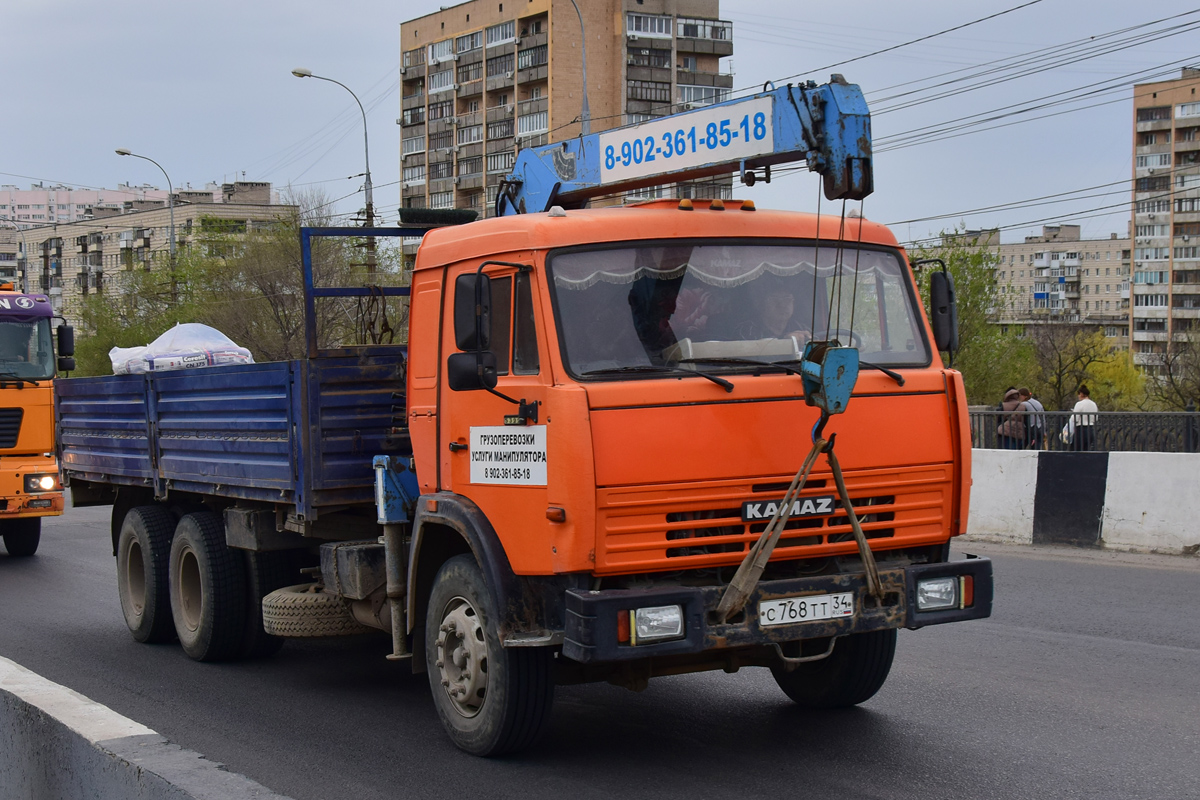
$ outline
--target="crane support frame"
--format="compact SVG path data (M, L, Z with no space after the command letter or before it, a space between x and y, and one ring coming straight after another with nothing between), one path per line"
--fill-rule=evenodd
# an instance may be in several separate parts
M828 199L860 200L873 191L870 115L861 89L836 73L827 84L786 85L753 95L640 123L519 151L512 173L502 183L496 201L496 216L548 210L553 205L577 209L594 197L669 183L740 172L747 186L753 183L752 171L783 163L806 161L810 171L822 174L825 194Z

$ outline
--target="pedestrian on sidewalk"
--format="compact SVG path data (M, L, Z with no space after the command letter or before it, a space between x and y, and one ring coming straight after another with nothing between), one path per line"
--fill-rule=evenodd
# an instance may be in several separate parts
M1025 445L1026 435L1024 418L1025 414L1017 409L1022 405L1017 388L1011 388L1005 393L1000 409L1003 413L1000 418L1000 423L997 429L998 444L1000 449L1022 449Z
M1044 407L1037 399L1032 396L1031 390L1025 387L1020 387L1017 392L1021 403L1021 409L1025 411L1026 445L1027 449L1041 450L1044 445L1046 420L1044 414Z
M1098 408L1096 403L1090 399L1089 391L1087 385L1081 385L1077 391L1078 401L1073 408L1063 432L1064 441L1070 444L1072 450L1079 451L1090 451L1095 449L1096 440L1095 430Z

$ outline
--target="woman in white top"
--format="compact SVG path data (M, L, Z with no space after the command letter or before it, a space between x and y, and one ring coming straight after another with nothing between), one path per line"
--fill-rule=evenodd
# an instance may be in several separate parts
M1068 436L1074 451L1089 451L1095 449L1095 431L1096 415L1098 408L1095 402L1090 399L1089 391L1086 385L1081 385L1077 392L1078 401L1072 409L1072 415L1067 422Z

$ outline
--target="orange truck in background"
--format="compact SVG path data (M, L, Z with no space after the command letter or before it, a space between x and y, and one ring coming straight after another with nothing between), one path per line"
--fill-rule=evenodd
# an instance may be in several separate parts
M63 514L64 500L56 455L53 390L56 368L52 331L53 310L49 298L43 295L15 292L12 283L0 283L0 532L9 556L32 556L39 546L42 517ZM73 353L73 332L68 326L59 326L59 369L74 369L73 359L64 358Z

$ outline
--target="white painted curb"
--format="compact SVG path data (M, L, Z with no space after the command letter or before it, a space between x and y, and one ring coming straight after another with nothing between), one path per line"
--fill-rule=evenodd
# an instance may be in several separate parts
M180 748L148 728L76 692L48 680L6 658L0 657L0 797L4 800L262 800L289 800L243 776L231 772L197 753Z
M970 498L967 538L971 540L1019 544L1032 544L1033 533L1034 498L1037 484L1038 456L1037 451L974 449L972 453L972 484Z
M1104 547L1165 553L1197 552L1200 536L1200 453L1178 453L1112 452L1109 457L1101 535Z

